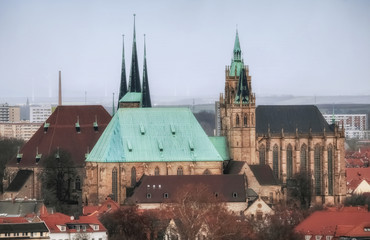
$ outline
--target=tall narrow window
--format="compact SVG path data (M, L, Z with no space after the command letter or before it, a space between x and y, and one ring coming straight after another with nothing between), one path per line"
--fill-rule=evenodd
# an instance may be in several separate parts
M117 191L118 193L117 189L118 191L117 186L117 170L115 167L112 171L112 200L117 201Z
M239 122L240 122L238 113L236 116L236 126L239 126Z
M244 127L247 127L247 117L248 116L244 115Z
M315 191L316 195L321 195L322 184L321 177L321 151L320 146L321 145L317 144L314 149L314 168L315 186Z
M300 168L301 172L307 172L307 147L304 143L301 147L300 154Z
M131 172L131 186L135 186L136 184L136 168L134 167L132 167Z
M178 167L177 171L177 175L183 175L183 169L180 165L180 167Z
M79 177L78 175L75 181L75 189L77 190L81 190L81 182Z
M273 173L276 178L277 179L278 179L279 163L278 159L279 155L279 150L278 145L275 144L273 148Z
M287 179L291 179L293 176L293 153L291 144L289 144L287 148L286 155L287 153Z
M265 165L265 155L266 149L264 145L262 144L259 148L259 164L261 165Z
M333 148L331 144L328 148L328 180L328 189L329 195L333 195Z
M160 175L160 171L159 167L156 167L154 173L155 177L156 176Z

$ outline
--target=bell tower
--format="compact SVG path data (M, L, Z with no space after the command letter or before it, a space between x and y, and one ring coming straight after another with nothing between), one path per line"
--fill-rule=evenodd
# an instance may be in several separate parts
M242 53L239 40L238 32L236 32L233 54L233 58L230 66L226 66L225 71L225 93L220 95L221 132L222 135L227 137L231 159L237 161L244 161L250 164L256 164L256 147L255 114L255 96L252 92L251 78L248 66L244 65L244 61L242 57Z

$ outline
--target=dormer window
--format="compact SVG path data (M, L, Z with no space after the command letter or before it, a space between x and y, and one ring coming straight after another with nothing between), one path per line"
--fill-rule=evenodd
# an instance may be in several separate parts
M132 150L132 146L130 141L128 139L127 142L127 147L130 153Z
M35 160L37 165L40 160L42 156L43 155L38 153L38 148L37 146L36 153L36 155Z
M161 153L163 150L163 145L161 141L159 139L158 142L158 147Z
M79 116L77 116L77 122L75 124L76 132L79 133L80 133L80 129L81 131L79 121Z
M94 131L97 132L98 132L98 124L96 120L93 124Z
M150 199L151 197L151 193L147 193L146 197L148 198L146 199Z
M44 133L47 133L48 129L50 125L50 124L45 122L44 125Z
M189 145L190 151L194 151L194 146L192 141L190 139L189 141Z
M237 198L238 196L237 192L233 192L232 196L234 197L232 198Z
M175 127L172 123L170 126L172 135L175 135L176 132Z
M145 133L145 129L143 125L141 123L140 125L140 129L141 135L144 135Z
M164 193L163 197L166 199L168 199L169 195L168 193Z
M17 155L17 164L19 164L22 158L23 154L19 153Z

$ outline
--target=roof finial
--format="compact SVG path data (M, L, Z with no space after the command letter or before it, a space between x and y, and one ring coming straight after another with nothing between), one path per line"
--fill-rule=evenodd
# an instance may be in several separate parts
M136 14L133 14L134 18L134 40L136 43L136 33L135 20Z
M146 59L146 34L144 34L144 59Z

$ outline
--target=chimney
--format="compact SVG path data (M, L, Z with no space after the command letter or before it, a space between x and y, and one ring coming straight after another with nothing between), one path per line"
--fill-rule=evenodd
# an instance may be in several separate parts
M61 84L61 71L59 71L59 82L58 97L58 106L61 106L62 104L62 99Z

